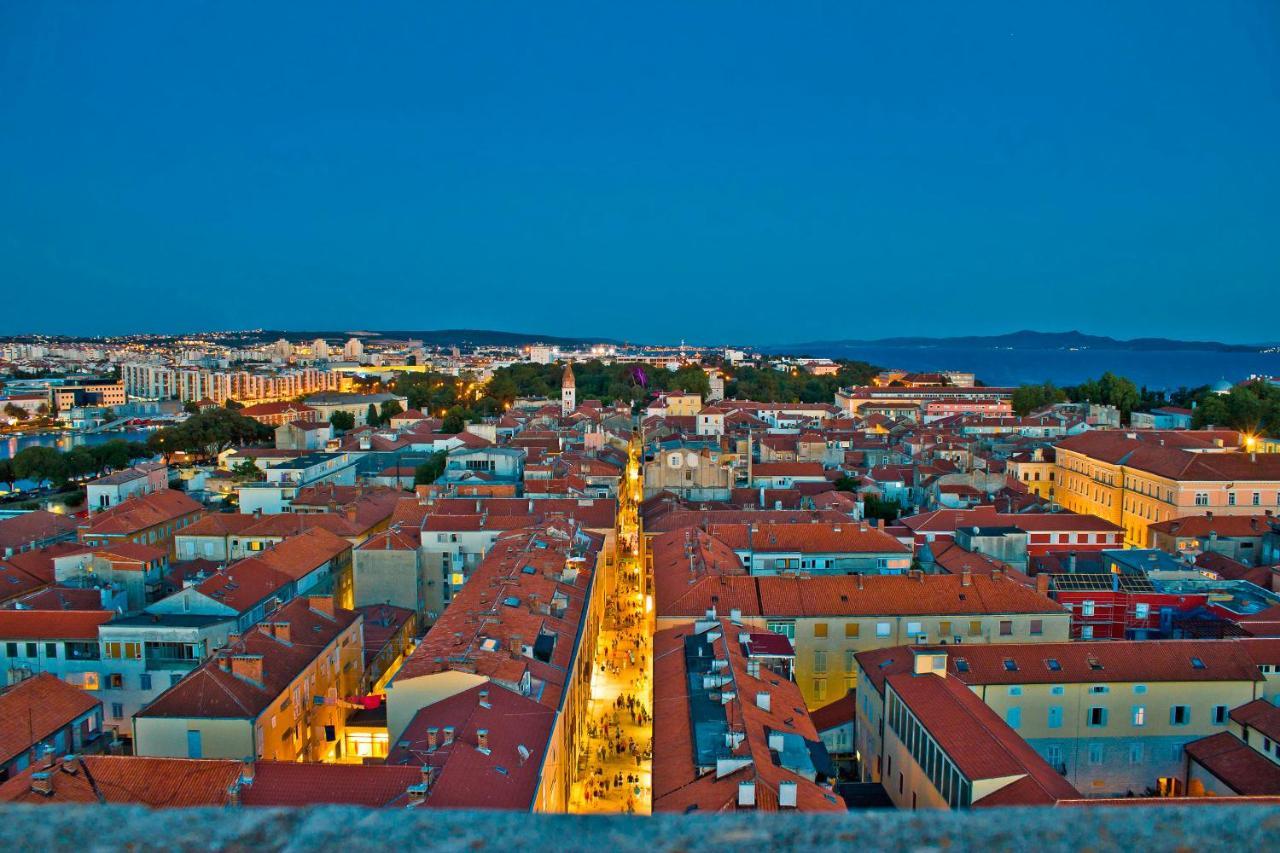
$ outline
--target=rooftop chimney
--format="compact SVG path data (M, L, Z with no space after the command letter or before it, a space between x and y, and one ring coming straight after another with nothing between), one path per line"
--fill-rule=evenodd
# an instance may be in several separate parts
M427 745L428 751L432 751L436 749L439 741L439 727L432 726L427 728Z
M306 597L308 598L308 605L311 610L324 615L333 620L335 616L333 599L329 596L319 595L311 595Z
M767 712L771 711L771 694L767 691L761 691L756 694L756 705L762 710Z
M972 585L972 577L971 572L967 567L961 571L961 587L968 587Z
M450 725L444 727L443 734L444 737L443 742L444 747L452 744L454 740L455 730L454 726Z
M489 752L488 729L476 729L477 745L477 749L483 753L488 754Z
M264 664L262 655L240 654L230 655L230 672L237 677L260 684L264 684Z
M481 689L479 692L479 706L487 709L492 707L488 701L489 695L488 689Z
M274 622L270 623L270 628L272 636L281 641L287 643L291 643L290 623L285 620L280 622Z
M1050 588L1051 576L1047 573L1043 572L1036 575L1036 591L1043 595L1048 595Z
M433 766L424 764L421 768L421 780L423 785L430 789L434 782L435 774L435 769Z
M53 792L53 775L48 771L37 771L32 774L30 784L30 790L34 793L46 796L52 796Z

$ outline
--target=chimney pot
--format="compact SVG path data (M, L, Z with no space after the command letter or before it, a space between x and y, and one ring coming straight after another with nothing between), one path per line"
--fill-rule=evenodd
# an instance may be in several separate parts
M488 729L477 729L476 733L477 739L477 745L479 750L487 752L489 750L488 733Z
M439 737L439 728L434 726L427 728L427 741L428 751L431 751L437 748Z
M51 773L47 771L38 771L33 773L31 777L30 788L31 792L50 797L53 793L53 777Z
M453 744L455 733L455 727L451 725L444 727L443 735L444 735L443 745L447 746Z

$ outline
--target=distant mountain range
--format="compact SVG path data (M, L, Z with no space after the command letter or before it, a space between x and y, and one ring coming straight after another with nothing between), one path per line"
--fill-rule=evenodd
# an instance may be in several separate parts
M900 337L866 340L830 340L764 347L767 352L790 353L814 349L828 349L834 347L850 347L886 349L909 349L932 348L1034 350L1088 349L1106 351L1194 351L1217 352L1256 352L1274 347L1276 344L1231 344L1208 341L1186 341L1163 338L1140 338L1124 340L1072 331L1059 333L1025 330L1002 335L987 336L931 337Z

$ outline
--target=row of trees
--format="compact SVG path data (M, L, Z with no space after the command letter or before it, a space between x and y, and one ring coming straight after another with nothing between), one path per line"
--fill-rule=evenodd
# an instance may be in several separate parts
M832 403L837 390L843 387L867 385L881 369L862 361L838 360L839 371L833 375L815 376L801 370L781 371L768 364L759 367L745 366L734 369L726 380L726 397L771 402Z
M258 421L227 408L210 408L193 415L175 426L161 429L149 436L147 444L153 455L161 455L168 463L174 454L181 452L201 461L211 460L225 449L271 440L274 430Z
M1280 388L1267 382L1255 381L1235 386L1228 394L1216 394L1207 388L1199 390L1193 415L1193 426L1199 428L1211 425L1224 426L1254 435L1280 436Z
M1049 382L1023 385L1014 390L1011 402L1015 414L1024 415L1038 408L1060 402L1083 402L1115 406L1120 412L1122 422L1127 423L1131 412L1140 407L1157 406L1164 403L1163 396L1138 387L1132 380L1106 371L1101 377L1077 385L1060 388Z
M1207 385L1194 388L1182 387L1168 394L1139 387L1130 379L1107 372L1100 377L1077 385L1060 388L1049 382L1019 386L1013 393L1012 406L1015 414L1024 415L1038 408L1058 402L1089 402L1115 406L1120 410L1122 421L1128 423L1132 412L1165 406L1193 408L1193 427L1200 428L1213 425L1226 427L1251 434L1280 435L1280 388L1265 381L1254 381L1237 385L1227 394L1214 393Z
M842 386L866 384L880 369L864 362L838 361L839 373L829 376L814 376L804 371L776 369L767 363L761 366L724 367L726 397L772 402L832 402L836 391ZM635 405L643 402L656 392L680 390L708 397L711 387L706 371L693 364L673 371L657 365L606 364L593 360L573 365L578 399L623 400ZM474 408L481 413L500 410L519 397L556 398L559 394L563 372L563 364L544 365L521 363L498 369L483 391L476 394Z
M94 446L80 445L63 452L54 447L35 445L24 448L11 459L0 460L0 480L11 490L17 480L48 481L61 488L70 481L100 475L127 467L137 460L154 455L145 444L115 439Z
M31 415L28 410L13 403L6 403L3 409L4 414L13 419L20 422L24 422L30 419ZM39 419L47 418L50 413L48 405L42 403L37 410L36 417Z

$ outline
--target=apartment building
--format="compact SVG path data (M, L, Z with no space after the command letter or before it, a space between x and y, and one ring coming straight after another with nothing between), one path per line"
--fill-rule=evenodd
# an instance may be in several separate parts
M168 488L169 467L161 463L144 462L132 467L116 471L86 483L86 504L91 512L101 511L117 505L131 497L157 492Z
M78 540L85 545L95 547L109 546L123 542L131 542L143 545L155 545L171 552L174 534L204 516L204 506L182 492L166 489L133 496L80 522L78 529Z
M1280 456L1241 450L1239 434L1231 431L1140 431L1099 431L1071 437L1057 443L1055 465L1057 500L1070 511L1097 515L1123 527L1127 547L1147 547L1150 524L1213 511L1220 515L1257 515L1265 509L1280 506Z
M751 655L753 634L744 626L721 618L697 621L693 628L668 628L654 636L653 812L718 813L741 810L844 812L844 801L833 792L835 770L794 682Z
M13 684L41 673L49 673L69 683L88 690L97 690L100 686L100 664L99 627L117 615L111 610L0 610L0 667L4 668L4 684Z
M114 731L118 738L131 739L133 733L131 720L134 715L203 662L216 650L226 645L228 637L235 629L234 619L225 616L143 613L139 615L118 617L98 627L100 649L98 681L106 727Z
M811 710L837 700L858 684L854 656L861 651L913 642L945 642L950 645L1018 642L1035 644L1067 640L1071 615L1045 596L996 572L988 574L927 575L916 570L904 575L841 575L751 576L731 547L703 530L689 529L659 535L650 542L656 619L660 628L688 625L713 613L787 636L796 646L795 678Z
M358 612L334 607L331 597L318 596L297 599L271 614L271 618L243 634L229 638L229 644L133 717L134 744L137 755L194 758L254 758L290 761L322 761L343 759L344 727L349 710L337 700L357 693L363 676L362 618Z
M1050 643L1033 645L1003 644L945 647L934 644L869 651L855 655L859 677L867 688L859 690L857 727L862 780L881 781L893 796L901 766L888 760L895 748L886 732L885 715L893 712L885 685L890 676L913 673L919 656L929 658L928 669L938 677L963 685L1077 791L1088 798L1151 794L1175 795L1183 792L1185 745L1228 728L1229 711L1263 694L1263 677L1249 652L1240 642L1183 640Z
M556 812L565 810L578 757L588 748L578 722L586 715L591 675L584 649L594 648L604 610L605 584L598 582L603 538L561 521L502 535L465 586L387 686L388 731L392 742L407 741L416 748L391 753L387 763L412 762L420 765L427 752L434 779L426 803L481 807L491 803L490 794L463 777L489 772L496 763L510 769L511 757L501 757L487 745L492 728L474 720L461 727L454 721L464 705L488 717L494 709L542 709L517 729L529 758L521 761L537 768L531 799L513 807ZM465 748L456 741L459 732L466 732ZM469 770L454 772L460 764Z
M737 555L751 575L772 575L790 572L805 572L813 574L903 574L911 567L911 551L881 529L862 522L845 520L837 523L815 521L805 524L779 523L712 523L705 526L706 533L728 545Z
M39 674L0 691L0 718L6 724L0 732L0 782L10 778L39 761L47 749L61 754L95 749L102 733L102 702L91 693L73 686L50 674Z

